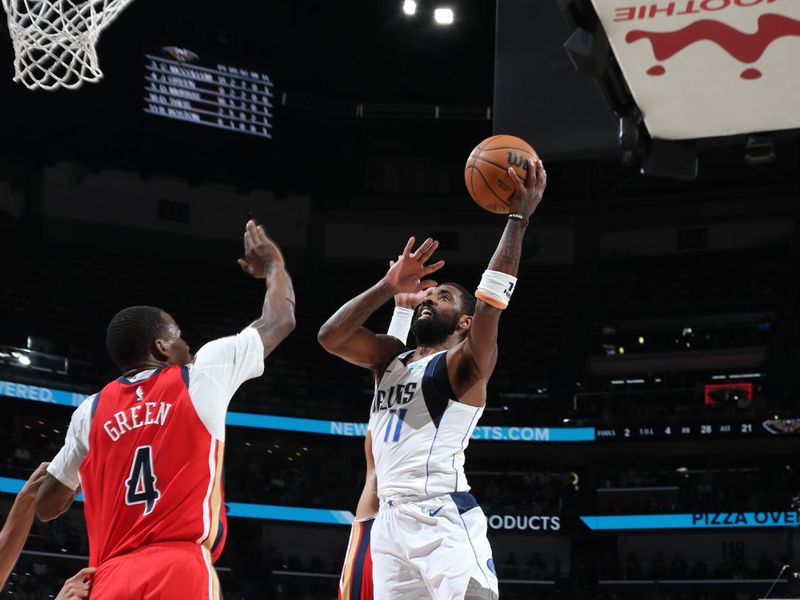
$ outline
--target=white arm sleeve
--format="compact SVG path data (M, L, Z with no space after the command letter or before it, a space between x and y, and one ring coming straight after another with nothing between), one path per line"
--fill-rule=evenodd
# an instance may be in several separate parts
M73 490L77 489L80 484L79 475L79 469L88 452L89 440L89 428L91 420L91 407L97 395L92 395L83 401L73 413L69 427L66 434L64 445L48 466L47 471L63 484Z
M225 441L225 418L230 400L240 385L246 380L260 376L264 370L264 348L259 334L255 329L248 327L235 336L217 339L203 346L197 353L189 371L189 392L195 408L201 420L212 435L220 441Z
M400 340L403 344L407 343L408 336L413 318L415 310L397 306L394 309L387 335L392 336Z

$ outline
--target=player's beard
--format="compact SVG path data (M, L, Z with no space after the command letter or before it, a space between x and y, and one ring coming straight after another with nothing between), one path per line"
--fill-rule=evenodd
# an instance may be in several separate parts
M415 338L418 346L431 347L442 343L455 331L458 321L458 315L453 316L449 323L438 314L432 307L428 307L431 311L431 316L420 320L419 315L422 305L417 307L411 326L411 331Z

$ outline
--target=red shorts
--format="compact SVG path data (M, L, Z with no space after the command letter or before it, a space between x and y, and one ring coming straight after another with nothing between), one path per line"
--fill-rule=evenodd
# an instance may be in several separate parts
M374 518L365 520L353 522L350 538L339 584L338 600L373 600L372 562L370 548L370 534Z
M219 600L221 596L218 580L207 551L198 544L186 542L172 542L147 545L133 552L110 559L97 568L92 581L91 600Z

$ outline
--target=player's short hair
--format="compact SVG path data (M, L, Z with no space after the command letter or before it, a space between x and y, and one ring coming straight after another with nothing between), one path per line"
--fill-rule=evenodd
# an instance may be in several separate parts
M455 282L446 282L439 285L445 285L453 287L457 289L459 293L462 307L462 314L473 316L476 309L476 297L463 286Z
M124 369L149 356L150 350L153 343L166 329L166 323L161 309L151 306L132 306L119 311L111 320L107 328L106 337L106 346L108 354L120 369Z

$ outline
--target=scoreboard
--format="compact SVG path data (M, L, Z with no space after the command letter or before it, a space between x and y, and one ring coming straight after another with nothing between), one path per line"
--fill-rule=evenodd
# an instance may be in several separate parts
M230 65L201 55L191 50L174 46L164 46L146 50L145 55L144 82L144 112L152 115L272 139L274 84L267 74L238 66Z
M796 436L800 435L800 418L776 418L763 420L750 419L725 422L713 421L706 423L700 421L670 424L633 424L614 426L604 426L600 425L595 428L595 438L597 442L657 441L682 440L764 438L773 437Z

